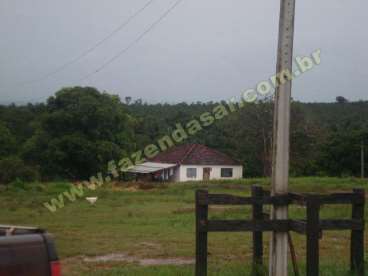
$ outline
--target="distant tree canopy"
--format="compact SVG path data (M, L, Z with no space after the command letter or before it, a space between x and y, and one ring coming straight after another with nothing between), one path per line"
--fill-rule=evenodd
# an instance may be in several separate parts
M15 153L16 151L16 139L7 126L2 122L0 122L0 156L5 157L6 157Z
M118 96L102 93L91 87L71 87L60 90L44 104L21 106L0 106L0 183L7 183L17 178L28 180L40 178L44 180L63 179L86 179L105 169L109 160L117 160L156 141L161 137L172 132L178 123L184 124L213 109L218 103L210 102L206 103L148 104L128 96L121 102ZM291 143L291 174L296 176L315 175L344 176L360 175L360 146L362 142L368 144L368 102L350 102L340 99L335 103L322 103L308 104L292 102ZM242 109L232 113L191 137L188 142L202 143L226 153L243 163L245 177L270 176L271 172L273 104L271 100L265 100L252 104L246 104Z
M342 96L338 96L337 98L336 96L336 102L340 103L341 104L348 103L349 102L346 98Z
M128 147L134 144L133 134L134 120L127 113L118 97L100 93L94 88L73 87L60 90L54 97L49 98L46 105L46 111L35 126L34 133L24 144L22 155L25 160L39 164L42 169L42 174L51 177L59 177L75 179L84 179L105 169L108 161L117 159L125 153Z

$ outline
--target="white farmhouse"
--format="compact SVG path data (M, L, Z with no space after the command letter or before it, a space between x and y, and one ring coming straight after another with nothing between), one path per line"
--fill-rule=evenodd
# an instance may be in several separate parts
M231 158L225 154L218 151L199 144L185 144L170 149L157 155L157 156L149 161L133 167L128 172L136 174L138 179L150 180L173 181L177 182L222 179L240 179L243 175L243 166L237 161Z

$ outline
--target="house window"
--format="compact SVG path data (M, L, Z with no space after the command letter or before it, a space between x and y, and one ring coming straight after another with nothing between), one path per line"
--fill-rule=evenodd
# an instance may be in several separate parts
M221 177L225 178L228 177L233 177L233 169L231 168L221 168Z
M187 168L187 178L196 178L197 176L197 169L195 168Z

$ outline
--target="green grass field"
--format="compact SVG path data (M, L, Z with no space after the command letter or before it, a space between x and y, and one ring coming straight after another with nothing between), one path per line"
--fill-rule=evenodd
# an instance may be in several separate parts
M140 265L140 260L153 259L157 261L176 258L185 261L193 260L195 244L194 223L194 193L197 188L207 188L214 193L227 193L239 195L249 195L251 185L256 184L269 187L269 179L247 179L239 181L219 181L207 183L176 183L160 185L152 189L140 189L124 185L107 185L85 195L100 197L96 205L92 206L84 199L78 199L75 203L66 202L65 207L51 214L42 204L70 187L70 183L35 183L23 185L19 183L8 187L1 187L0 196L0 224L7 224L39 226L54 234L60 256L63 261L64 275L193 275L194 265L163 265L157 264L146 266ZM251 233L209 233L209 275L249 275L251 252ZM322 275L346 275L349 267L349 232L325 232L321 244L321 265ZM290 190L301 192L313 192L346 191L358 187L366 187L366 182L358 179L318 178L295 178L291 180ZM210 217L219 219L250 218L250 207L227 207L215 206L209 210ZM320 216L327 218L349 218L351 211L347 206L324 206ZM293 238L296 248L299 265L302 271L305 254L305 237L295 234ZM115 253L127 256L126 260L99 262L86 262L85 257L101 256ZM290 213L291 217L302 217L306 214L304 208L291 208Z

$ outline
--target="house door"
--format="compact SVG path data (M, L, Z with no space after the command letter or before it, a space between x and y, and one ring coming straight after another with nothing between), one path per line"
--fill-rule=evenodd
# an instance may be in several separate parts
M206 180L210 180L210 176L211 168L203 168L203 180L208 181Z

